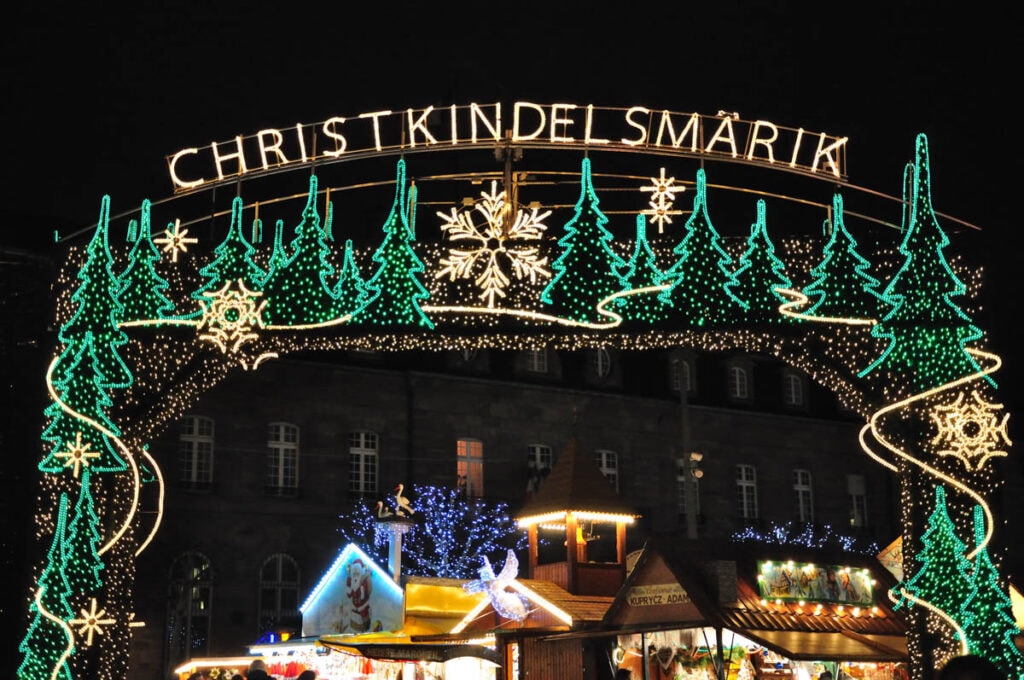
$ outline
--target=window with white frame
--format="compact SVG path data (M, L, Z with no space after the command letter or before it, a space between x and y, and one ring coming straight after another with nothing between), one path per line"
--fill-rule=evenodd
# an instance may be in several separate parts
M258 634L285 631L297 634L301 629L301 616L299 608L300 573L297 561L288 555L279 553L271 556L263 563L260 573L259 608L259 625Z
M758 519L757 480L755 466L740 463L736 468L737 502L737 509L740 519L746 522L752 522Z
M866 485L864 476L855 474L847 475L847 483L850 508L850 527L862 528L867 526L866 489Z
M783 377L783 401L786 406L798 407L804 405L804 398L803 381L800 375L792 373L786 373Z
M167 598L168 605L165 638L169 646L170 665L175 666L191 658L206 656L209 651L212 609L213 570L209 559L197 552L186 552L173 560L168 573L169 578Z
M729 366L728 373L728 393L731 398L741 399L745 399L749 398L748 374L746 369L740 366Z
M265 482L265 492L270 495L296 495L298 488L299 437L299 428L292 424L281 422L269 423L267 445L268 449Z
M526 370L535 373L548 373L548 361L547 350L543 349L538 350L531 350L527 351L526 360Z
M472 362L478 357L479 350L474 348L475 349L467 349L461 350L460 354L463 362L467 364Z
M479 498L483 496L483 459L482 440L466 438L457 440L457 487L465 498Z
M615 490L617 492L619 488L619 469L617 452L602 449L595 451L595 461L600 471L605 478Z
M677 458L677 478L676 476L677 489L678 513L683 516L687 515L687 509L688 494L691 488L695 492L694 501L694 507L696 514L700 513L699 479L694 476L689 461L685 458Z
M378 487L378 468L379 438L377 432L367 431L352 431L349 437L349 492L360 497L377 493Z
M596 375L600 378L605 378L610 375L612 367L612 362L611 357L607 349L603 348L597 348L592 355L592 364Z
M188 415L182 419L179 437L179 479L182 487L192 489L209 489L213 484L214 422L211 418L195 415Z
M541 483L551 469L553 462L553 456L551 446L540 444L531 444L527 446L527 469L528 473L527 490L530 493L537 491Z
M805 469L793 469L793 487L794 495L796 520L800 522L809 523L814 521L812 478L810 471Z
M670 365L670 389L676 393L683 389L688 393L691 391L691 368L689 362L684 359L673 359Z

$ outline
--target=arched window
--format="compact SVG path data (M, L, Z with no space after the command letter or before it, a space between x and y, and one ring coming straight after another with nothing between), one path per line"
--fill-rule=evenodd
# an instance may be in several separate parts
M756 523L758 516L757 479L755 466L740 463L736 468L737 502L737 512L742 524L748 525Z
M607 349L603 348L598 348L593 352L592 359L593 367L596 375L600 378L605 378L610 375L612 367L612 362L611 357Z
M265 485L265 494L278 496L289 496L297 494L298 488L299 440L299 427L288 423L278 422L268 424L268 445Z
M213 485L214 419L197 415L187 415L182 419L179 437L179 482L184 489L207 490Z
M728 393L731 398L742 399L749 399L748 376L747 371L743 367L737 366L730 366L728 372Z
M279 553L271 556L263 563L260 572L259 611L259 637L268 632L287 632L296 636L301 633L301 616L299 608L300 571L296 561L288 555Z
M526 362L526 370L530 372L539 373L548 373L548 361L547 352L544 348L539 350L531 350L527 351Z
M799 375L792 373L786 373L783 378L783 401L786 406L804 406L803 381Z
M803 469L793 469L793 485L795 505L795 513L797 521L807 523L814 521L812 479L810 471Z
M191 658L204 656L209 653L212 607L213 573L210 561L203 555L197 552L187 552L175 559L169 568L168 609L165 636L167 647L165 651L166 659L165 667L175 667Z
M371 495L377 493L378 485L378 468L379 438L377 433L369 431L354 431L350 434L349 449L350 470L349 475L349 489L351 493L360 496Z
M670 365L670 389L674 392L679 392L682 388L688 393L692 391L691 382L691 368L689 362L684 359L673 359Z

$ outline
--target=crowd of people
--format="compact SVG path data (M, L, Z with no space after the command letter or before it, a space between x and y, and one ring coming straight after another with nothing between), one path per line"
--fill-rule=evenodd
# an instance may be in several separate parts
M264 661L260 659L255 659L249 665L244 675L240 674L236 674L229 680L278 680L268 673L267 667ZM317 671L310 669L306 669L298 676L297 680L317 680L318 676ZM188 680L213 680L206 671L197 671L189 676Z

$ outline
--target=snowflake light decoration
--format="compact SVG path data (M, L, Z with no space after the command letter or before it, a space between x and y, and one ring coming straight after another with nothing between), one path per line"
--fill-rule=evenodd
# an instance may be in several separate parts
M1003 409L1003 405L986 402L976 391L971 391L971 400L965 400L965 394L961 392L953 402L936 406L930 415L939 431L930 443L938 447L937 454L943 456L954 456L962 460L968 470L979 470L990 457L1006 457L1008 453L998 447L1012 444L1007 435L1008 414L1004 414L1000 421L998 412Z
M476 247L465 249L451 249L448 257L440 260L443 266L435 275L435 279L447 275L450 281L460 278L469 278L479 269L474 282L480 289L479 299L487 301L488 308L494 308L496 297L505 297L510 278L503 269L504 264L510 267L513 275L520 280L527 278L534 284L539 277L550 277L550 271L546 268L548 257L539 257L538 246L515 243L521 241L540 241L547 226L542 222L550 215L551 211L540 213L536 207L528 211L518 210L510 225L506 220L510 207L506 201L506 191L496 192L497 181L492 181L490 194L484 190L474 208L484 218L484 224L478 227L474 222L471 211L460 212L453 207L449 215L439 211L437 215L443 220L442 229L452 241L473 241Z
M97 600L91 597L91 604L89 612L83 608L80 610L81 618L70 619L68 624L81 626L78 631L78 635L87 635L86 646L92 646L94 634L103 634L102 626L114 624L115 620L111 618L103 618L106 614L104 609L97 610Z
M651 177L651 185L641 187L641 191L653 194L649 203L650 209L642 210L641 214L650 216L650 221L658 225L659 234L663 233L664 225L672 223L671 215L681 215L682 211L672 209L676 192L685 191L685 186L674 187L675 177L665 177L665 168L661 167L659 178Z
M182 253L187 252L187 245L198 243L198 239L194 237L187 237L188 229L181 229L180 220L176 219L172 227L165 229L164 236L152 239L154 243L163 245L163 252L171 252L171 259L173 263L177 263L178 253Z
M82 443L82 432L76 432L75 443L67 441L67 451L59 451L53 454L55 458L65 458L68 460L64 463L64 467L73 467L73 477L78 478L82 467L88 467L90 459L100 458L100 452L90 451L88 442Z
M256 300L263 292L249 291L242 280L238 279L234 284L237 288L233 288L233 282L226 282L222 288L210 295L210 300L201 300L202 316L198 328L201 332L198 337L216 344L223 353L237 352L244 343L255 339L259 336L252 331L256 328L263 328L262 311L266 304L265 300L257 305Z

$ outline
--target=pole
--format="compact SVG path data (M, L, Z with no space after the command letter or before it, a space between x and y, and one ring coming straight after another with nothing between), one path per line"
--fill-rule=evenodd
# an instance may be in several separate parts
M685 471L684 470L686 526L687 538L693 540L697 538L697 479L695 475L696 462L691 458L690 437L690 426L687 393L687 386L684 382L681 361L678 357L675 361L679 380L680 404L681 442Z

